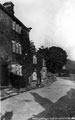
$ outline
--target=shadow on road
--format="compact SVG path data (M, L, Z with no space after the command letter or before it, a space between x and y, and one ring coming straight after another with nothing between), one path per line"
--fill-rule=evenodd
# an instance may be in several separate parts
M11 120L13 115L13 111L9 111L11 112L6 112L3 116L2 114L1 120Z
M66 117L75 117L75 99L69 99L67 95L60 98L56 103L52 103L51 101L46 98L41 97L41 96L36 93L32 93L31 91L31 93L34 97L35 101L38 102L41 106L45 108L45 111L41 112L43 113L38 113L40 114L33 116L36 118L50 118L57 117L55 118ZM31 120L33 119L28 119Z

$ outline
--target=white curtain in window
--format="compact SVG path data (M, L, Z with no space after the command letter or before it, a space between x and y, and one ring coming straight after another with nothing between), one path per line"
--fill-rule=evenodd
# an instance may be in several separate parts
M20 76L22 76L22 66L20 65L19 64Z
M11 64L11 72L14 74L16 74L16 67L14 63L12 66Z
M16 28L16 22L12 21L12 29L15 30Z
M21 34L22 27L19 26L19 34Z
M20 75L19 69L19 65L16 65L16 74L19 75Z
M12 40L12 51L15 52L15 44L16 42Z
M22 66L20 65L16 65L16 74L22 76Z
M22 47L20 43L19 46L19 54L22 54Z
M37 64L37 58L34 54L33 57L33 64Z
M20 25L16 24L16 32L19 32L19 26Z
M16 53L19 53L19 43L16 43Z

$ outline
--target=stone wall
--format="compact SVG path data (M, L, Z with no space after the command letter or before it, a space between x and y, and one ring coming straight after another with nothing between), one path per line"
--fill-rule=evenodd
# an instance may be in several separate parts
M71 81L72 80L74 80L75 82L75 74L70 74Z
M11 19L5 12L0 9L0 57L7 57L5 56L11 57L12 50L11 49Z
M23 59L25 55L25 53L29 53L28 52L30 53L29 49L30 49L29 43L30 45L29 38L29 32L28 32L26 27L14 16L9 15L4 11L0 8L0 60L2 65L4 61L5 62L9 61L13 63L15 63L15 62L19 64L24 65L22 64L26 61L22 61L25 59ZM23 49L22 50L22 54L13 53L12 50L12 40L13 40L20 43ZM15 21L17 26L17 23L19 26L23 28L22 31L23 32L19 34L19 33L12 29L12 22L14 22Z
M57 80L56 77L56 75L52 73L48 72L47 75L46 79L42 82L44 86L45 85L49 85Z

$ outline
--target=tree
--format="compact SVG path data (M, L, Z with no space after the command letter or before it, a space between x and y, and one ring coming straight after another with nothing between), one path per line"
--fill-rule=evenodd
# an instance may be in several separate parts
M49 52L49 50L46 46L46 49L44 46L40 46L42 47L38 49L37 54L38 54L43 58L46 60L48 56Z
M30 49L32 54L35 54L36 52L36 48L33 41L31 39L30 44Z
M67 61L67 55L66 50L65 52L62 48L53 46L54 47L49 48L48 55L47 54L46 64L48 71L52 72L53 73L58 73L66 63Z

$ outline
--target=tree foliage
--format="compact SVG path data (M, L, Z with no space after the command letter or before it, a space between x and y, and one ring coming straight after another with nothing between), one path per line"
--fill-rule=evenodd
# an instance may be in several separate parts
M55 73L59 72L66 63L67 61L67 55L66 50L65 52L62 48L58 47L52 47L50 48L49 49L49 56L46 62L46 64L48 71L52 71L50 72Z
M30 43L30 47L32 55L33 54L35 54L36 50L36 48L33 41L31 39Z
M37 53L46 60L47 60L48 56L49 50L48 48L44 48L44 46L42 46L38 49Z
M45 47L39 48L38 53L42 55L46 61L46 65L48 70L49 71L53 73L55 73L59 72L66 63L67 61L67 55L66 50L65 52L62 48L53 46L54 47L48 48L43 48Z

